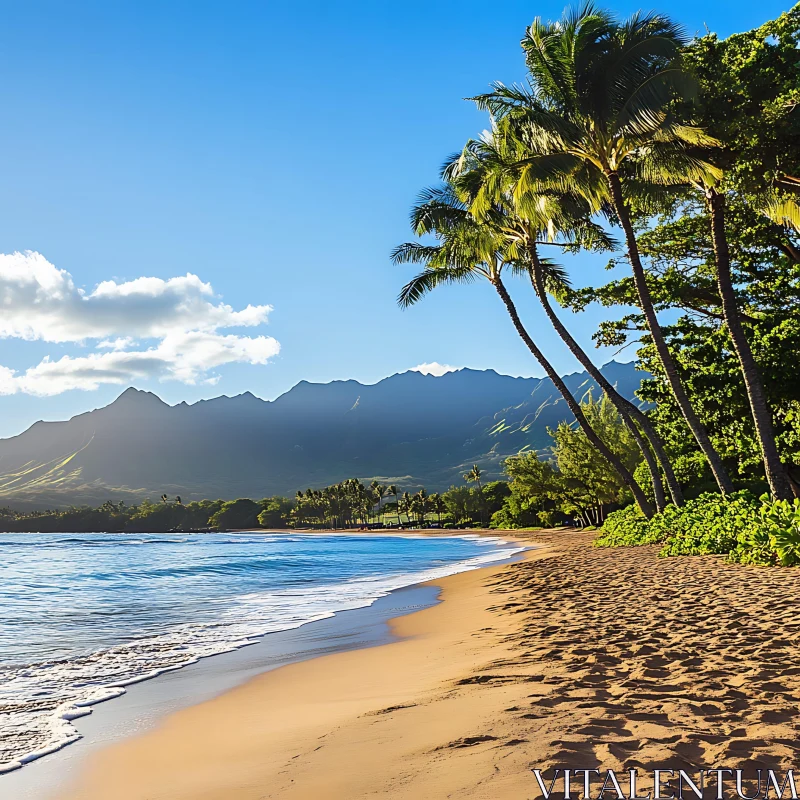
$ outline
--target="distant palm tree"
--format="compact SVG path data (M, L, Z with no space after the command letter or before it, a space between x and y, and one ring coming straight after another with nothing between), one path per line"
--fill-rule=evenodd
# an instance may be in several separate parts
M440 526L442 514L446 509L446 505L442 496L438 493L434 493L430 495L430 506L433 512L437 514L437 520Z
M464 480L468 482L473 482L477 483L479 490L481 490L481 477L483 473L477 464L475 464L470 471L463 475Z
M470 471L463 475L464 480L468 482L473 482L477 484L481 511L481 524L485 527L485 506L481 481L482 471L476 463Z
M387 493L393 496L396 508L398 520L398 525L401 524L398 501L398 491L396 485L389 485L387 489Z
M405 513L410 524L411 498L408 492L403 492L403 493L398 502L398 519L400 519L400 514Z
M387 493L387 487L376 480L373 480L369 486L374 498L377 502L378 507L377 520L380 521L381 508L383 499Z
M429 506L429 500L426 490L422 487L413 497L411 503L418 520L418 524L423 525Z

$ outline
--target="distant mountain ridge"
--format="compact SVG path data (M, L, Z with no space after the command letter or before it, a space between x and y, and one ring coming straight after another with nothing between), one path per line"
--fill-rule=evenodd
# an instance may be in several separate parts
M438 377L412 372L396 374L369 386L350 379L320 385L303 381L273 401L261 400L250 393L170 406L154 394L129 387L113 403L62 422L37 422L19 436L0 440L0 503L20 508L61 507L70 504L98 504L108 499L131 501L179 494L185 500L221 497L291 495L299 488L325 485L350 477L394 483L408 491L423 485L431 492L461 481L461 474L475 462L485 469L489 480L500 476L504 458L526 448L539 450L552 444L546 429L573 418L549 379L509 377L490 370L461 369ZM637 371L633 364L608 363L601 371L624 396L632 399L646 373ZM584 372L564 377L569 389L578 400L598 388Z

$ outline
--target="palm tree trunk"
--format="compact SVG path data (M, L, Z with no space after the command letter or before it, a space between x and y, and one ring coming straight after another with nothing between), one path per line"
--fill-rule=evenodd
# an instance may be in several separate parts
M606 174L613 205L625 234L628 253L641 308L654 344L676 402L689 428L706 458L720 490L724 495L734 492L734 487L718 453L713 446L706 430L696 413L686 392L667 344L658 320L647 283L631 221L628 207L623 197L620 178L616 171L608 170Z
M682 491L660 439L647 416L631 402L618 393L572 336L552 307L544 284L541 261L535 244L531 244L529 249L533 267L531 277L535 291L545 312L553 327L578 361L606 394L612 402L636 441L648 466L652 479L657 511L661 511L667 505L658 464L663 468L667 484L674 503L679 506L683 504ZM658 460L657 464L650 449L633 420L638 421Z
M764 464L766 475L773 498L791 500L794 495L789 479L778 452L772 422L772 415L768 406L760 374L742 325L731 275L730 257L725 228L725 197L711 188L706 193L711 216L711 231L717 269L717 280L724 318L740 364Z
M618 474L624 483L631 491L642 513L650 519L655 511L641 488L619 458L609 449L592 428L585 416L580 405L574 398L560 377L528 334L519 317L513 301L499 277L494 277L493 283L505 306L518 333L532 354L543 368L564 399L590 442L607 461Z

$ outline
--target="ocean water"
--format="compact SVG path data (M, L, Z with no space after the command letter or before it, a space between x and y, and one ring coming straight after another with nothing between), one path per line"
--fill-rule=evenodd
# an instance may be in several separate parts
M506 559L522 548L502 540L473 537L371 536L313 536L290 533L245 534L0 534L0 773L61 748L80 737L70 721L91 712L91 706L124 693L126 686L215 654L242 647L271 632L290 629L341 611L367 606L394 589Z

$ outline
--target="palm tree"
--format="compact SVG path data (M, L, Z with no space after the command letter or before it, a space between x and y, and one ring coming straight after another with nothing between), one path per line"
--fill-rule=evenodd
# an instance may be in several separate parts
M534 291L552 326L579 362L610 399L633 436L650 471L657 511L663 510L666 504L659 466L663 469L673 501L680 506L683 501L682 492L661 440L647 416L629 400L618 393L572 336L550 304L549 294L563 294L569 283L563 270L551 261L540 257L538 250L539 245L580 246L590 249L610 249L616 244L600 227L590 221L592 209L586 201L574 194L564 193L534 194L529 192L516 197L514 181L515 154L505 152L503 138L498 141L490 134L477 141L470 141L456 160L445 167L445 174L454 182L454 190L471 204L471 211L481 213L502 206L504 213L499 225L503 236L519 245L527 259ZM636 423L643 429L643 438Z
M510 88L497 83L491 93L475 98L480 106L509 121L508 133L531 148L531 154L521 166L520 191L545 188L568 189L582 194L594 204L608 200L623 230L641 310L678 407L709 464L722 493L732 493L734 486L689 398L657 318L632 223L630 197L637 192L652 195L665 185L699 179L716 171L710 164L689 152L692 146L707 146L715 141L695 127L679 124L667 110L675 95L690 97L696 86L680 65L680 50L686 40L678 26L661 14L635 14L622 24L590 3L568 13L557 24L535 19L522 42L529 72L530 89Z
M415 503L416 512L418 517L419 524L424 526L425 516L429 508L429 499L425 489L421 488L412 498L412 502Z
M794 491L787 471L779 454L775 437L772 412L768 404L760 372L744 330L732 278L731 262L725 223L726 197L711 176L695 184L704 194L709 212L712 243L715 255L717 284L723 315L742 373L768 483L772 494L777 499L791 500L794 496Z
M408 492L403 492L403 493L398 502L398 519L400 519L400 513L405 513L410 524L411 498ZM402 526L402 521L399 522Z
M436 245L406 243L395 248L391 256L395 263L424 263L424 270L403 287L397 301L402 308L410 307L439 285L474 282L478 277L487 280L499 295L518 334L561 394L578 423L592 444L606 459L632 493L642 512L648 517L652 516L653 508L643 491L621 460L600 438L591 427L580 405L571 394L564 382L536 344L524 326L502 279L504 267L520 272L520 265L513 260L518 254L517 248L507 243L494 227L476 220L447 186L441 189L429 189L422 193L421 201L412 212L412 223L417 234L434 233L439 241Z
M463 475L463 479L468 482L473 482L477 484L481 510L481 524L485 526L485 504L482 490L481 477L483 473L482 472L476 463L471 469L471 470Z
M442 513L446 510L446 506L442 496L438 493L434 493L430 495L429 501L431 510L437 514L437 522L441 527L441 521Z
M398 493L396 485L389 485L387 489L387 493L393 496L396 508L398 521L398 526L401 525L400 513L398 501Z
M376 480L372 482L370 487L372 490L377 500L378 507L377 518L380 523L382 500L389 493L387 487Z
M482 491L481 478L483 472L476 463L471 469L471 470L463 475L463 479L468 482L474 482L477 484L479 491Z

